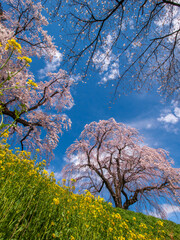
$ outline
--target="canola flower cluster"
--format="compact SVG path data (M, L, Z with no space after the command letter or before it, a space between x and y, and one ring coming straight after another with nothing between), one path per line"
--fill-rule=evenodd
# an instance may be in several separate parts
M34 80L28 79L27 83L29 86L34 88L35 89L39 86L34 82L32 81Z
M6 42L8 42L5 47L5 50L9 50L10 49L15 50L19 51L17 52L21 54L21 46L15 39L11 39Z
M21 56L23 57L18 57L16 58L22 61L25 61L25 66L29 67L30 65L28 64L32 62L32 59L26 56Z
M12 53L11 51L11 55L14 51L15 49L20 55L21 53L21 48L22 48L20 44L14 39L11 39L6 42L8 42L5 47L4 49L7 51L7 50L11 49ZM32 59L26 56L18 56L17 59L23 61L25 61L25 66L29 66L27 67L31 66L28 64L32 62ZM2 47L2 44L1 45Z
M22 48L20 44L14 39L11 39L7 41L7 43L4 48L6 51L10 49L11 50L10 53L5 62L1 67L0 65L0 70L4 68L10 59L12 59L13 54L14 50L17 50L18 53L21 54L21 48ZM26 56L18 56L15 58L25 63L22 67L14 73L12 71L11 73L8 77L4 82L4 83L1 83L2 86L0 86L1 88L3 85L7 80L9 80L16 75L21 71L25 68L23 67L27 67L31 66L28 64L32 62L32 59ZM38 87L38 85L30 79L27 80L28 89L31 90L31 86L33 89L37 89ZM16 82L16 87L14 88L18 88L20 84L20 82ZM0 94L3 95L3 91L5 91L5 89L1 89L3 90L0 90ZM0 47L2 47L2 45L0 42ZM20 87L22 87L21 85Z
M71 179L69 182L65 179L57 183L54 177L54 173L49 173L45 168L47 161L37 162L37 159L32 160L30 152L16 150L16 152L11 151L8 145L1 142L0 145L0 233L0 239L4 240L11 239L18 239L41 240L46 239L77 240L81 239L86 240L104 239L109 240L154 240L177 239L175 228L176 224L169 226L169 232L165 221L162 221L152 217L147 218L151 224L139 215L135 213L118 209L114 209L111 205L105 202L103 198L95 197L87 190L82 196L74 193L75 185L75 180ZM174 238L170 237L172 233ZM64 185L68 182L68 186Z

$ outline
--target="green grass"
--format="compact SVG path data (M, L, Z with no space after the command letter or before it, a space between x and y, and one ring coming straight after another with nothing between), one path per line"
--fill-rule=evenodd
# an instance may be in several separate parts
M97 239L101 240L105 239L124 240L144 239L149 240L172 239L176 240L180 239L180 226L170 221L165 221L152 217L130 211L114 208L102 199L95 198L88 191L83 195L74 194L74 181L72 180L69 187L64 186L65 182L56 184L53 173L49 176L44 170L45 162L35 164L35 161L31 160L27 152L19 152L13 153L8 147L1 144L0 149L0 240L10 240L8 239L18 240L22 239L27 240L45 239L80 240L93 240Z

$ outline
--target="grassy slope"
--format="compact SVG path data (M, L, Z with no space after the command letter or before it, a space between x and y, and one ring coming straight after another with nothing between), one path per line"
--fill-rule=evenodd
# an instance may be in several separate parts
M62 184L56 184L52 173L50 177L44 169L45 162L35 165L35 161L30 160L28 153L24 152L17 152L14 154L8 147L1 144L0 149L0 240L17 239L31 240L42 239L51 239L74 240L80 239L84 240L103 239L125 240L144 239L152 240L167 239L180 239L180 226L170 221L163 221L159 219L139 213L114 208L101 199L96 199L88 192L83 195L78 195L73 193L74 186L72 181L69 188Z

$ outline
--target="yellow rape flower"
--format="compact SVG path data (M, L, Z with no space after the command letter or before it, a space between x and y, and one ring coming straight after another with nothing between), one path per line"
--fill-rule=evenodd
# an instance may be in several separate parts
M9 132L4 132L3 135L3 137L8 138L9 136Z
M159 220L158 222L157 220L157 223L158 225L163 226L163 222Z
M32 81L34 80L28 79L27 84L28 84L33 87L36 88L39 86L34 82Z
M48 171L44 169L43 172L43 174L48 175L49 175Z
M1 168L3 172L5 169L2 165Z
M117 238L119 239L117 240L124 240L126 239L122 236Z
M147 226L143 223L142 222L139 226L139 227L147 229Z
M116 216L117 219L120 220L121 220L121 218L120 214L117 213Z
M70 239L71 240L75 240L75 239L72 235Z
M66 179L62 179L62 183L65 184L66 183Z
M8 45L10 44L6 44L5 49L6 50L8 50L10 46Z
M42 163L42 165L46 165L46 160L43 160Z
M8 50L10 48L14 50L17 50L20 54L21 52L21 45L18 43L17 43L15 39L11 39L9 40L8 41L8 42L5 47L5 50Z
M77 182L75 181L77 180L72 178L71 181L73 183Z
M50 175L51 177L55 177L55 176L54 172L51 172Z
M52 237L55 238L56 238L56 236L53 232Z
M20 60L24 60L28 63L31 63L32 61L32 59L26 56L22 56L24 57L18 57L16 58Z
M51 225L52 226L56 225L55 224L52 220Z
M98 195L98 199L97 197L98 201L100 201L101 202L105 200L99 196Z
M140 234L138 234L138 238L144 240L142 239L146 239L144 235Z
M59 202L59 198L55 198L54 197L53 202L55 205L59 205L60 201Z

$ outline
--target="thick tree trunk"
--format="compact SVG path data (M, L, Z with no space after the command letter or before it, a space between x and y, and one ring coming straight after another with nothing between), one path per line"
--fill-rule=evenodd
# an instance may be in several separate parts
M120 197L115 197L114 200L116 208L117 207L122 208L122 202Z

